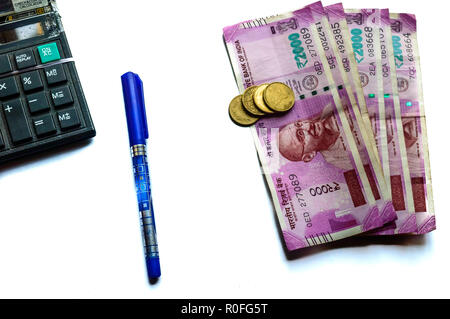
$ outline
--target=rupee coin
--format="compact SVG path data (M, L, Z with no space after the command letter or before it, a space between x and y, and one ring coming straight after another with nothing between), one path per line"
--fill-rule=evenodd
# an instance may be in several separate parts
M267 114L271 114L276 113L273 111L269 108L268 107L264 101L263 94L264 96L264 90L270 85L268 84L263 84L259 86L258 87L253 96L254 102L257 108L261 111Z
M290 87L283 83L279 82L274 82L269 85L264 91L263 96L265 104L272 110L276 112L286 112L290 110L294 106L295 102L295 95L293 91Z
M232 121L236 124L240 126L250 126L256 123L259 119L258 117L252 115L245 110L242 101L242 95L241 95L234 97L229 106L229 115Z
M254 101L253 97L255 92L258 88L258 86L252 86L248 88L247 88L243 94L242 96L242 100L244 107L247 111L253 115L257 116L261 116L265 115L265 113L258 109L255 104Z

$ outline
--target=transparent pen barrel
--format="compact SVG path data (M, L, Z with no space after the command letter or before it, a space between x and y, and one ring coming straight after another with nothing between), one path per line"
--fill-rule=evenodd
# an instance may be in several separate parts
M146 257L154 258L159 257L154 216L153 210L151 190L151 184L148 165L146 149L146 145L134 145L131 149L133 165L133 170L135 178L136 191L138 202L141 228L143 239L143 241Z

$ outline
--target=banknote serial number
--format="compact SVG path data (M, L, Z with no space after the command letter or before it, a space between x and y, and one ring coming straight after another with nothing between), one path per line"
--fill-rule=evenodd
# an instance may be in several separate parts
M364 47L362 33L363 35L363 29L355 28L351 30L352 39L351 37L352 42L352 46L354 51L355 58L358 64L362 63L364 61L365 57ZM369 27L364 27L364 33L366 39L365 41L366 43L368 56L372 58L375 56L375 50L374 39L373 28Z
M318 35L321 42L322 46L324 50L325 51L329 51L330 49L326 36L325 31L323 31L323 28L320 22L316 23Z
M300 207L305 208L307 207L306 200L305 200L302 187L300 186L300 182L297 175L293 174L292 174L288 176L295 193L295 196L300 206ZM303 213L303 217L305 221L307 227L309 228L313 227L312 221L311 217L310 212L306 211L304 212Z
M341 54L345 54L345 44L341 29L339 23L333 23L335 24L331 24L332 31L337 45L338 49Z
M379 29L380 33L380 37L381 53L381 57L382 61L385 61L387 58L388 60L387 51L387 45L383 27ZM390 70L389 66L387 62L383 62L381 71L384 78L388 78L390 75Z
M292 186L295 193L295 196L298 202L302 208L307 207L306 201L305 201L302 187L300 186L300 182L298 178L295 174L291 174L289 177L289 178L291 182L291 186Z
M316 24L317 30L320 42L321 42L323 50L326 52L330 50L330 48L325 31L324 31L321 23L319 22L317 23ZM326 56L330 69L334 69L336 68L335 59L334 55L332 54L328 56Z
M350 72L350 63L349 59L344 55L346 54L345 41L342 32L340 24L338 22L331 24L331 26L334 38L339 52L343 55L342 60L345 72Z

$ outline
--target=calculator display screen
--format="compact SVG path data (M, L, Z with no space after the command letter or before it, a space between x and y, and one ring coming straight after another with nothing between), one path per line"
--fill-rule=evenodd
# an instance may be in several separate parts
M0 31L0 45L13 42L32 38L38 36L44 35L45 31L42 24L40 22L28 25L19 27L13 29Z

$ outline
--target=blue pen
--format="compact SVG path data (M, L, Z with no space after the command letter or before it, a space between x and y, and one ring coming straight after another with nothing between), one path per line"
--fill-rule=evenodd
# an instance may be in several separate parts
M121 76L129 136L136 187L140 217L141 227L144 245L146 263L149 279L155 279L161 276L157 239L151 192L151 187L149 171L147 159L147 148L146 143L149 136L148 131L143 90L143 84L138 75L131 72L128 72Z

